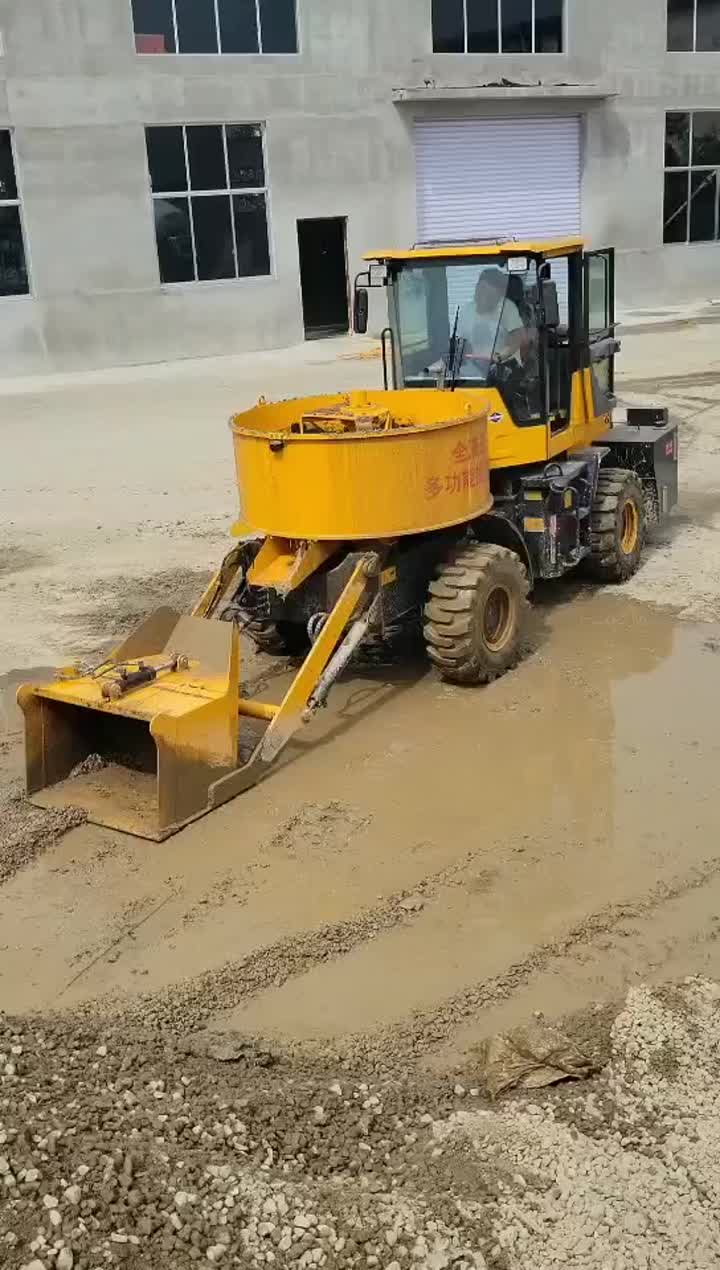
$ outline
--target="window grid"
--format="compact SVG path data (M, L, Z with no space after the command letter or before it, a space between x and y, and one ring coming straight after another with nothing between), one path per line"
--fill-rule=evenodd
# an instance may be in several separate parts
M213 0L213 4L215 19L215 33L216 51L199 55L208 56L229 55L249 55L231 51L226 55L221 46L221 28L219 6L219 0ZM180 47L176 0L169 0L171 11L173 33L176 55L191 56L198 55L191 52L185 53ZM264 54L262 29L261 10L262 0L254 0L255 29L257 44L257 53ZM295 14L295 25L296 47L292 53L280 54L273 51L272 56L292 56L298 54L298 28L297 5L296 0L294 6ZM136 36L145 33L135 31ZM256 51L249 51L250 56ZM535 0L532 0L534 8Z
M531 38L531 46L529 53L533 55L537 55L536 0L531 0L531 14L530 18ZM503 0L496 0L497 10L498 49L494 51L500 54L504 54L503 43ZM463 0L463 52L467 54L473 51L469 49L468 0ZM559 52L563 52L565 45L565 4L562 9L560 47Z
M231 195L230 200L230 213L232 237L233 255L236 278L238 275L238 263L236 229L234 202L232 195L233 191L230 187L230 168L226 126L223 126L222 131L223 148L225 165L229 190ZM263 170L265 170L265 158L264 137L263 140ZM263 190L267 201L267 192L264 186Z
M213 0L213 4L215 20L216 34L216 39L218 50L221 53L220 44L221 32L218 0ZM175 4L175 0L173 0L173 5ZM256 9L257 7L257 0L256 1Z
M693 11L693 33L692 50L697 52L697 41L698 19L698 0L694 0ZM692 129L692 122L691 124L691 131Z
M12 174L15 187L15 196L11 198L3 198L0 194L0 211L8 208L17 210L20 236L20 244L22 255L22 267L25 277L25 286L21 289L4 290L2 272L0 268L0 299L13 296L30 294L30 281L28 263L28 252L21 195L20 186L18 179L18 167L12 130L6 129L0 129L0 140L4 137L8 139L12 165Z
M153 191L153 197L184 197L189 194L193 197L215 196L230 193L244 194L249 193L268 193L267 178L263 185L243 186L231 185L226 127L238 126L234 122L228 125L191 124L187 125L171 124L148 125L156 127L182 128L186 169L188 184L183 188L172 190ZM216 189L197 189L193 187L192 182L187 141L187 127L218 127L222 129L225 170L227 185ZM263 148L263 164L265 162L264 130L262 136ZM260 125L252 123L241 126L260 127Z
M248 281L255 277L266 277L272 274L273 259L270 235L269 194L265 129L261 127L261 141L264 185L244 186L232 184L227 136L227 127L236 125L200 125L220 127L222 137L226 187L218 189L193 189L187 131L188 125L158 125L181 129L186 180L186 187L175 190L152 191L152 179L150 174L152 203L175 198L187 200L188 216L193 262L194 278L185 282L162 282L168 286L197 285L216 285L220 282ZM198 255L193 202L196 198L229 197L233 255L235 278L213 279L203 279L199 278ZM269 273L243 274L239 272L238 250L234 195L248 195L263 196L264 201L268 240ZM260 127L257 123L243 126Z
M691 34L689 40L684 34L678 35L677 22L680 17L680 29L682 33L682 9L679 15L673 11L673 0L667 0L667 48L669 52L707 52L720 51L720 7L717 0L691 0L692 6ZM711 28L715 28L707 43L698 41L701 11L707 19L715 19L709 23Z
M194 281L198 282L198 259L193 209L189 150L187 140L187 128L183 125L182 131L184 159L187 185L186 190L181 193L175 191L175 196L187 197L188 207L188 215L192 250L194 277ZM226 179L229 179L229 173L226 172ZM172 191L168 196L172 197Z
M686 191L685 202L668 218L664 220L664 243L686 243L716 241L720 240L720 164L702 164L693 162L695 130L695 117L703 111L673 112L674 113L688 113L688 164L670 164L666 161L664 166L665 174L686 174ZM693 199L702 192L711 176L715 177L714 234L713 238L695 238L691 236L691 227L693 204ZM666 233L669 227L675 225L682 217L685 221L685 232L682 239L676 239ZM692 190L692 178L695 173L707 173L707 179L696 191ZM667 114L666 116L666 138L667 136Z

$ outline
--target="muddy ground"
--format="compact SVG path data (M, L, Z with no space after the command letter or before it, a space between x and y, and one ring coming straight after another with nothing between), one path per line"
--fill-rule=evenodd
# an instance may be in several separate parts
M95 1267L117 1260L173 1268L199 1258L263 1264L525 1266L717 1265L698 1236L687 1261L673 1234L648 1234L636 1262L626 1260L647 1195L621 1216L603 1208L557 1245L540 1241L532 1258L516 1227L545 1226L543 1168L529 1185L525 1165L514 1163L501 1201L484 1131L453 1118L471 1096L485 1107L480 1044L540 1012L570 1031L595 1062L627 1063L628 1031L651 1015L663 1045L675 1015L638 986L720 974L717 685L720 679L720 362L715 324L628 336L620 392L669 405L681 421L683 490L680 512L655 538L641 573L622 591L599 591L575 581L538 592L529 656L514 674L478 693L441 685L421 660L354 671L337 690L329 709L289 751L270 780L163 844L150 844L84 823L68 828L11 797L0 818L0 1008L9 1014L0 1102L0 1172L7 1140L13 1266L32 1264ZM257 357L238 364L125 373L109 394L106 378L55 388L52 412L44 389L2 397L7 515L0 542L0 776L9 795L17 794L21 763L14 689L20 680L76 655L90 657L157 603L189 604L224 549L235 489L223 416L265 393L378 382L377 363L344 359L336 349ZM351 1082L350 1105L389 1098L394 1114L367 1151L355 1145L341 1116L334 1146L319 1128L335 1082ZM112 1153L137 1128L154 1195L141 1188L142 1231L128 1209L131 1182ZM345 1214L376 1192L409 1206L401 1222L392 1208L362 1241L349 1234ZM279 1222L258 1236L269 1189L287 1180L309 1226ZM93 1176L90 1210L79 1216L57 1190L75 1186L85 1150ZM59 1152L40 1145L59 1116L64 1138L78 1101L92 1109ZM166 1099L190 1125L168 1140L150 1112ZM245 674L279 691L283 669L248 654ZM714 1016L712 988L690 987L684 1015ZM592 1243L628 1218L628 1238L598 1260ZM297 1087L303 1130L277 1127L290 1090ZM664 1135L626 1147L667 1165ZM243 1219L227 1237L212 1215L238 1205ZM201 1106L185 1106L180 1070L202 1091ZM142 415L144 447L136 456L127 420ZM42 1091L52 1070L63 1110L50 1108ZM216 1130L232 1113L252 1122L243 1133ZM39 1192L46 1168L61 1220ZM209 1056L208 1045L236 1055L230 1069ZM629 990L630 1024L611 1025ZM616 1095L619 1078L612 1068L597 1079ZM450 1134L453 1175L436 1135ZM34 427L43 470L24 440ZM612 1119L601 1113L596 1132L613 1137ZM168 1203L168 1186L198 1200ZM37 1184L21 1177L22 1168L39 1168ZM395 1173L397 1149L412 1173ZM179 1213L203 1209L195 1224Z

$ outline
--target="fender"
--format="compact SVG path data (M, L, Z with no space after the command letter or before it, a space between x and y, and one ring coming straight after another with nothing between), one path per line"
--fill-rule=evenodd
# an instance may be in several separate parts
M509 548L518 555L527 569L531 587L534 585L534 573L528 547L522 534L516 525L503 514L495 512L490 512L472 522L470 528L475 539L479 542L491 543Z

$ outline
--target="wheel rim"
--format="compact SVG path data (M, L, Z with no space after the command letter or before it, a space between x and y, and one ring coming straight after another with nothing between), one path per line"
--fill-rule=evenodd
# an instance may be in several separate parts
M486 600L483 615L483 638L486 645L493 652L501 650L507 641L512 629L512 606L510 594L506 588L497 586L489 592Z
M630 555L636 550L639 536L639 513L634 501L629 500L623 505L621 528L621 549L625 555Z

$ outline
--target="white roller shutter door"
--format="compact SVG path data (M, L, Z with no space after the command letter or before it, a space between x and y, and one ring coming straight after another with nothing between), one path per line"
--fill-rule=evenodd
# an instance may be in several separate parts
M419 240L479 237L551 237L580 233L580 118L540 116L417 121L415 127L417 182L418 236Z
M580 234L581 223L580 119L576 116L514 116L415 121L418 237L419 241L500 238L545 238ZM566 280L558 273L557 280L562 302L566 297Z

